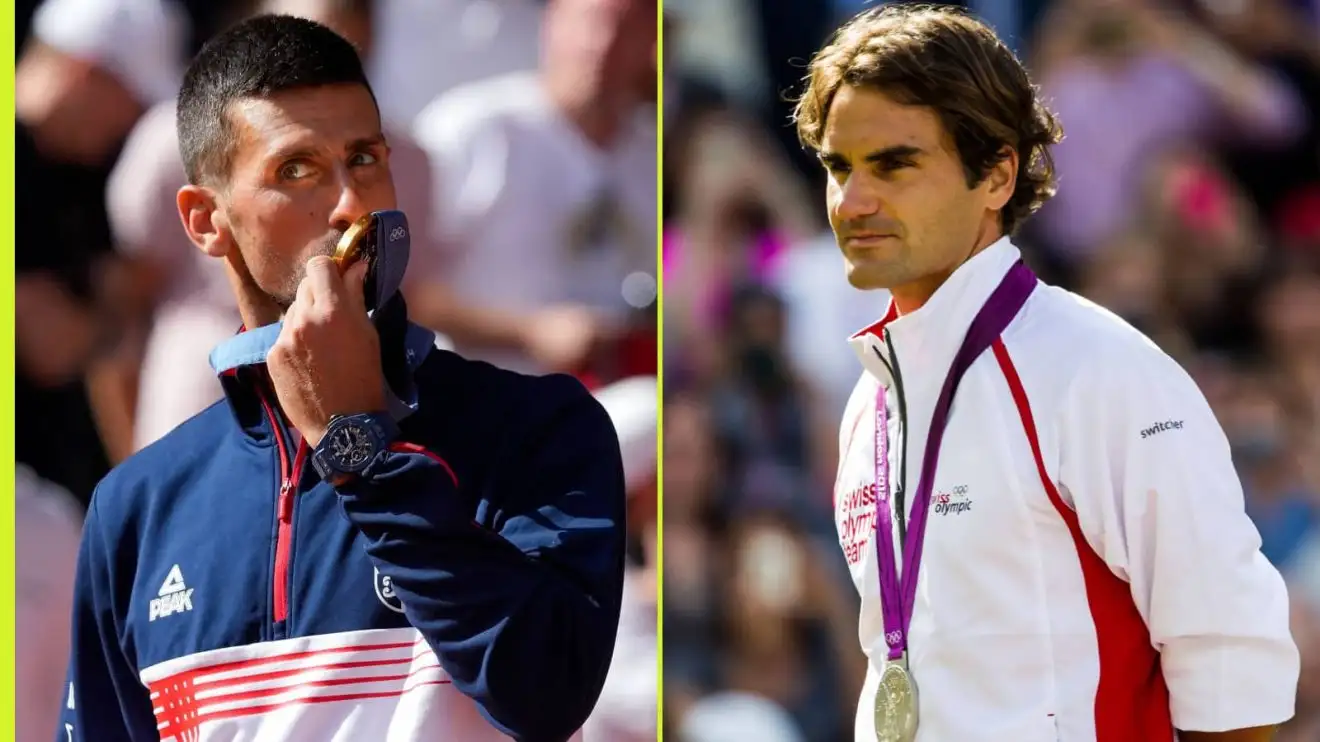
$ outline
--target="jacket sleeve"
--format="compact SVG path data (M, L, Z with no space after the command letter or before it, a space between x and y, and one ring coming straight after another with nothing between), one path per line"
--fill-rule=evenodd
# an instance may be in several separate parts
M129 742L160 739L148 693L136 675L121 646L114 613L108 549L97 507L99 491L93 497L86 518L77 562L72 611L70 653L59 722L54 738L56 742Z
M1151 344L1123 351L1083 371L1068 393L1061 422L1060 477L1087 541L1114 573L1128 582L1136 606L1148 628L1168 687L1174 726L1185 731L1222 731L1281 723L1292 717L1300 668L1298 650L1290 635L1288 597L1281 575L1262 555L1260 534L1245 512L1243 491L1231 457L1228 441L1203 395L1185 370Z
M488 721L517 740L564 741L580 728L594 708L609 668L620 612L624 559L624 482L618 438L603 408L574 380L571 393L561 394L567 383L539 396L531 425L514 420L508 426L520 432L495 455L498 473L475 497L463 491L448 464L436 454L409 443L396 443L365 479L339 489L342 507L366 539L368 554L382 574L390 577L411 624L421 631L460 691L472 698ZM492 528L475 523L472 501L480 500L476 514Z

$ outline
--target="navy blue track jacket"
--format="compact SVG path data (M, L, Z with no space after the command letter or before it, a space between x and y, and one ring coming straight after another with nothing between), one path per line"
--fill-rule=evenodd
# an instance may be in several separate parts
M457 740L451 721L469 697L496 728L519 740L565 740L580 728L595 704L609 668L620 610L625 546L625 492L618 438L604 409L570 376L523 376L433 348L433 335L408 322L401 298L375 313L387 381L413 409L400 423L403 432L374 476L336 491L317 477L305 444L295 445L263 366L246 366L224 376L225 398L115 469L101 482L91 501L78 562L68 689L57 739L108 742L155 740Z

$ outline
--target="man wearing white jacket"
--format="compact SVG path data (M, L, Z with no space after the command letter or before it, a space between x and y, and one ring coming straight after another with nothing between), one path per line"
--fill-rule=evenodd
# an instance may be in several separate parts
M1055 189L1047 149L1061 138L1059 123L1039 102L1021 64L986 26L954 10L892 6L858 15L815 57L797 111L798 132L828 171L827 208L853 287L892 292L885 317L850 339L865 369L842 418L835 512L841 545L862 600L858 637L870 662L855 725L856 740L943 742L1256 742L1293 715L1299 660L1288 626L1288 599L1282 579L1260 553L1260 537L1247 515L1225 437L1197 386L1175 362L1116 316L1079 297L1037 281L1008 237Z

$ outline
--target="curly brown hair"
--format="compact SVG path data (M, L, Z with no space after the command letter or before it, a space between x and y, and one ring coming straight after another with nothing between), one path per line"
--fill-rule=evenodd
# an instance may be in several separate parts
M1001 213L1003 232L1009 234L1056 192L1057 185L1049 146L1062 140L1063 131L1055 115L1046 108L1022 64L989 27L957 8L928 5L895 4L861 13L843 26L812 60L803 93L797 100L794 115L799 139L806 147L819 151L828 112L836 93L843 84L877 89L900 103L932 108L952 137L970 188L980 183L1009 147L1020 154L1015 190Z

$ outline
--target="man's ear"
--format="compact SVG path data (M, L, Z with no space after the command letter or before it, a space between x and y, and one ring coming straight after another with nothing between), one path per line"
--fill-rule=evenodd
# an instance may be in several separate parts
M232 237L227 216L220 205L213 189L189 184L178 190L176 198L177 207L184 228L192 242L208 256L219 258L225 257L233 244Z
M982 183L987 187L988 207L993 210L1001 210L1008 204L1015 190L1019 159L1017 151L1007 146L1001 151L1001 159L991 167Z

